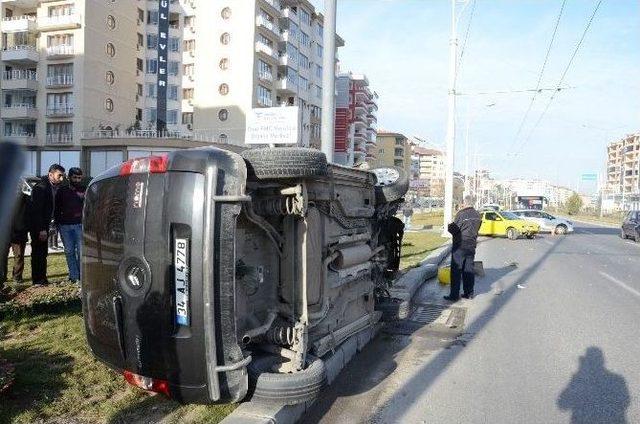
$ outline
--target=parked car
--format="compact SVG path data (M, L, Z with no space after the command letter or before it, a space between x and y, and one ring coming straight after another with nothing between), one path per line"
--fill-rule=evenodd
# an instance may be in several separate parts
M626 239L631 238L636 242L640 242L640 211L629 211L626 215L623 222L621 226L621 238Z
M510 211L514 214L524 219L537 223L540 227L540 232L548 232L563 235L574 232L574 226L571 221L561 218L556 217L546 212L538 210L528 209L526 210L522 210Z
M512 240L516 240L522 235L528 238L534 238L539 231L539 225L529 221L522 219L518 216L512 213L504 211L490 211L481 213L482 221L479 232L480 235L493 236L505 236Z
M485 204L479 209L482 211L500 211L501 209L500 205L496 204Z
M382 317L378 305L389 299L388 289L399 264L404 224L395 216L410 183L403 168L381 168L368 171L328 164L323 152L301 148L259 148L233 152L224 148L207 147L130 160L95 178L88 187L85 200L82 263L82 299L87 338L93 354L136 386L167 395L181 402L198 403L238 402L251 392L256 399L294 404L313 400L327 380L323 359L349 338L358 337L359 343Z

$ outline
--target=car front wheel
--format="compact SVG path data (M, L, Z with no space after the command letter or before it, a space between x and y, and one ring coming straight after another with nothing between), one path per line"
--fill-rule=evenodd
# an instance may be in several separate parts
M508 239L512 240L516 240L518 237L518 233L516 229L514 228L508 228L506 234Z
M561 224L557 226L555 230L556 234L561 235L566 235L568 230L566 226L562 224Z

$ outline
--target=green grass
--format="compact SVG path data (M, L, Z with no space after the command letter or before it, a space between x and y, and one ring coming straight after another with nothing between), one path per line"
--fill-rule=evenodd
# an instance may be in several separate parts
M30 423L39 420L59 419L72 421L105 422L130 422L140 420L155 422L162 419L166 422L219 422L234 409L234 405L207 406L181 405L164 397L152 395L128 385L121 376L94 359L86 343L83 320L80 313L66 311L59 314L44 314L5 321L0 325L0 355L14 364L16 368L16 381L9 391L0 396L0 422Z
M68 270L64 253L56 253L54 254L49 254L47 260L47 276L50 282L62 281L68 278ZM23 283L31 283L31 257L25 257L25 264L23 274ZM8 265L8 275L9 281L11 281L13 262L13 258L9 258Z
M447 239L442 237L437 233L426 231L421 232L408 232L404 233L401 254L400 268L403 270L415 266L420 262L431 252L443 244Z
M432 212L430 213L426 212L424 213L417 213L412 216L411 222L412 226L429 225L436 227L442 227L443 223L443 212Z

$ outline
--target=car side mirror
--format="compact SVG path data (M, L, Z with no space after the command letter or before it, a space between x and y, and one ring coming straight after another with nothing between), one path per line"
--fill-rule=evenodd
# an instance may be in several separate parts
M496 216L495 221L502 221L502 218L501 217L497 217Z

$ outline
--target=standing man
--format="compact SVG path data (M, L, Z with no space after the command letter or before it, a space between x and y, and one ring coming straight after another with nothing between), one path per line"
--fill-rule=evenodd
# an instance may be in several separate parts
M481 224L481 216L474 208L474 199L471 195L464 198L463 206L456 215L453 223L449 224L448 231L453 235L452 247L451 270L451 288L450 295L444 297L446 300L454 302L460 299L460 284L462 279L463 287L463 298L472 299L474 295L474 286L475 282L474 265L475 254L478 234Z
M3 283L7 281L7 264L9 249L12 249L14 259L12 273L14 283L22 283L24 266L24 256L27 239L27 235L28 231L26 217L26 209L28 196L19 191L14 209L8 241L2 250L0 260L0 291L3 287Z
M82 226L81 222L83 205L86 187L83 184L83 173L80 168L74 167L69 169L68 173L69 185L60 187L56 195L55 220L61 235L69 271L69 280L74 283L80 283L80 264L81 248Z
M404 218L404 222L405 230L409 230L411 225L411 218L413 214L413 209L412 204L408 201L406 201L404 205L402 210Z
M48 239L55 208L55 200L57 191L60 184L63 181L65 169L59 164L54 164L49 167L48 175L43 177L33 188L31 202L29 206L29 230L31 238L31 249L32 279L34 284L44 285L48 284L47 277L47 269Z

